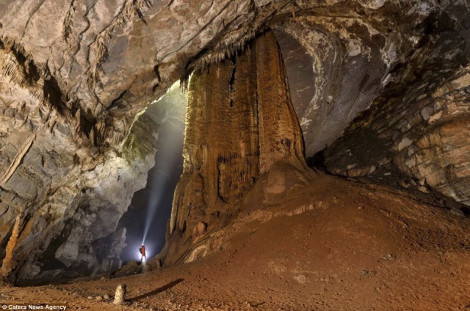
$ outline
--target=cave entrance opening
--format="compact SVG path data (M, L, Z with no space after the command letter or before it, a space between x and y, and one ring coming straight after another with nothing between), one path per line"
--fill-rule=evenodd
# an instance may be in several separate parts
M159 253L165 244L165 233L171 212L174 190L182 172L183 158L182 154L185 126L185 122L187 99L178 81L159 99L153 102L147 109L145 113L153 115L157 121L154 126L158 126L158 134L156 144L155 165L148 173L147 183L145 188L136 192L128 209L120 221L120 226L126 227L126 246L123 250L122 257L124 262L131 260L141 260L139 249L144 242L148 259Z

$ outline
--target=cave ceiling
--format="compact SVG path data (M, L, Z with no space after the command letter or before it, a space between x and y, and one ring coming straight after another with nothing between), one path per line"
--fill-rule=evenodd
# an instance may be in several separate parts
M113 146L122 141L134 117L154 98L158 98L176 80L188 74L192 69L227 57L243 48L244 44L258 33L269 27L276 29L281 37L288 36L300 43L311 58L311 62L302 62L303 67L311 67L312 72L305 80L312 80L311 101L298 104L298 110L304 131L308 156L322 148L333 138L362 110L368 107L390 82L400 83L406 73L399 69L414 61L421 63L435 61L443 68L447 59L454 67L468 55L468 17L461 13L468 9L466 1L381 1L375 0L345 1L112 1L2 1L0 13L0 37L4 46L16 50L29 66L38 71L36 78L43 76L52 85L63 114L79 110L90 121L97 145ZM287 42L284 49L287 54L289 47Z

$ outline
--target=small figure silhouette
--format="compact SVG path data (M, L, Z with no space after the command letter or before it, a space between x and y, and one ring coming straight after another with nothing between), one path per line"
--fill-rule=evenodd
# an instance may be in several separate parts
M142 245L139 249L139 250L141 254L141 261L144 262L146 261L146 253L145 246L143 243Z

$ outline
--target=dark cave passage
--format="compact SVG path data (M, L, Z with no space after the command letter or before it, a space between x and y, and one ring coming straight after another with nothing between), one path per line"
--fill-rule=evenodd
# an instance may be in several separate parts
M146 235L145 242L148 259L158 254L165 244L165 233L170 216L174 190L182 172L183 158L182 154L184 135L186 104L186 98L179 86L176 82L165 95L149 107L148 113L163 115L158 130L158 136L156 144L157 150L155 157L155 165L148 173L147 184L145 188L138 191L134 194L131 204L121 220L119 226L126 228L126 246L123 250L122 255L123 263L132 260L140 260L139 252L138 250Z

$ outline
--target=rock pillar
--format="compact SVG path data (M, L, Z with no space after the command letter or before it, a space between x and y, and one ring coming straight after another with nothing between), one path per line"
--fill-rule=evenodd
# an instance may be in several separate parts
M260 175L268 171L277 160L289 158L304 166L302 133L294 110L292 106L283 62L277 42L273 34L269 32L258 38L239 55L194 73L189 84L186 129L184 147L184 167L182 177L175 191L170 228L171 237L176 236L194 240L198 238L191 235L195 228L203 223L209 230L223 226L228 217L237 211L237 203L252 186Z

